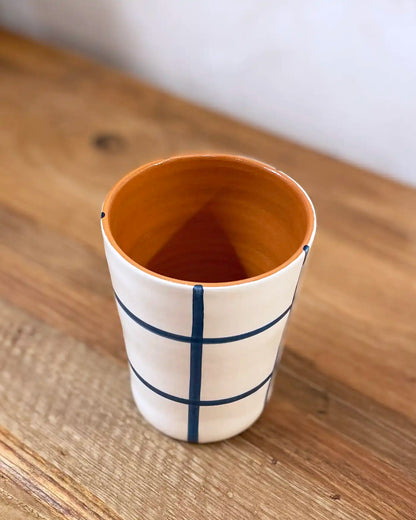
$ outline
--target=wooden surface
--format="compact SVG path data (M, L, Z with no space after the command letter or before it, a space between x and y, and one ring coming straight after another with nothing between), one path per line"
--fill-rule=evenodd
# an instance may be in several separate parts
M0 519L253 519L416 519L416 344L415 323L416 191L235 122L156 91L122 75L84 60L1 32L0 37L0 383ZM106 191L121 175L145 161L189 151L227 151L259 158L289 173L308 190L317 208L318 234L301 294L290 324L285 353L272 400L262 417L248 432L228 441L203 447L172 441L148 426L135 409L130 393L126 360L99 231L99 210Z

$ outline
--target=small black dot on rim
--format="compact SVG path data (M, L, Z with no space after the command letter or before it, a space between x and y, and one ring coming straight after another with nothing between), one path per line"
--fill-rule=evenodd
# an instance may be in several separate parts
M101 219L105 217L105 212L102 211L101 214Z

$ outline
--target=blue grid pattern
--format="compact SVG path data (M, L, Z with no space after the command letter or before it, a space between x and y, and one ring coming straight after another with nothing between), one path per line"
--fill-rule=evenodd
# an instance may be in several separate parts
M246 333L227 337L207 338L203 337L204 317L204 311L203 286L199 284L193 287L192 312L192 331L191 336L180 335L165 331L147 323L135 315L127 308L115 293L115 297L121 309L134 321L147 330L168 339L189 343L190 351L189 399L185 399L165 392L155 387L141 376L129 360L129 364L134 374L148 389L165 398L188 406L188 441L198 443L199 417L199 410L201 406L215 406L227 404L238 401L254 393L271 381L274 370L262 381L254 387L238 395L227 398L214 400L200 400L203 344L214 344L234 342L259 334L276 324L290 312L295 298L298 286L298 280L292 301L288 308L274 320L259 328ZM305 245L303 249L305 254L302 266L302 270L309 251L309 246ZM277 352L274 368L276 368L280 347ZM269 386L266 395L268 394Z

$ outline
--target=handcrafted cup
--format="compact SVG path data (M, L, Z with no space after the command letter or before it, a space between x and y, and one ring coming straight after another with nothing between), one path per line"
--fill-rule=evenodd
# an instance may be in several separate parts
M300 274L315 234L315 215L311 200L294 180L270 166L248 158L226 155L194 155L176 157L147 164L126 175L111 189L103 205L101 220L106 254L125 340L130 369L133 396L142 415L154 426L169 436L192 442L209 442L222 440L242 432L259 418L270 394L272 378L282 351L281 340L293 303Z

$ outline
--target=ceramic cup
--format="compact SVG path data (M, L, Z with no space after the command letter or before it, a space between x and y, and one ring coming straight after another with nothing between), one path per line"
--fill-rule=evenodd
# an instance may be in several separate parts
M123 331L130 369L132 393L142 415L156 428L177 439L203 443L225 439L244 431L261 415L271 390L271 383L282 349L281 340L293 303L300 274L315 235L315 215L311 200L294 180L270 166L247 158L225 155L194 155L176 157L147 164L128 174L111 189L103 204L101 222L107 260Z

